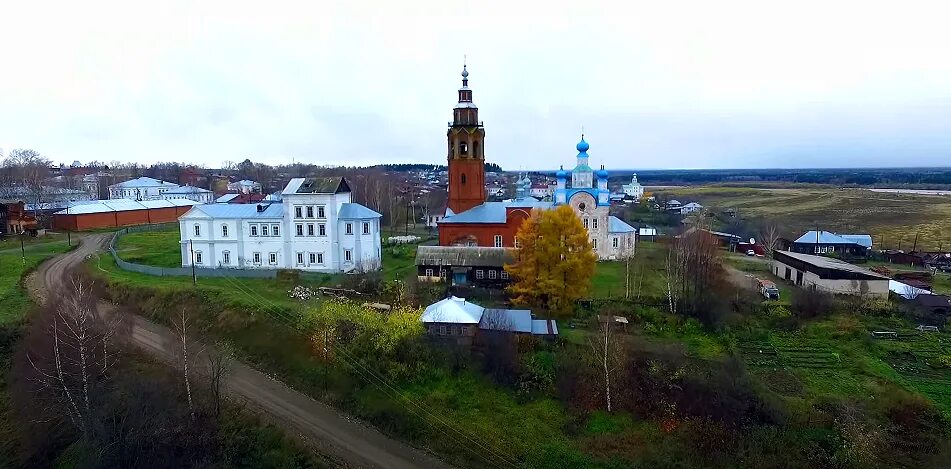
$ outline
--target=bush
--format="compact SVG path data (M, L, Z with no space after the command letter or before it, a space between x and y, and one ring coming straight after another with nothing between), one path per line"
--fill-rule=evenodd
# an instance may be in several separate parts
M791 310L799 319L810 319L831 314L834 309L834 299L833 294L814 289L803 289L796 292L793 296L791 304Z

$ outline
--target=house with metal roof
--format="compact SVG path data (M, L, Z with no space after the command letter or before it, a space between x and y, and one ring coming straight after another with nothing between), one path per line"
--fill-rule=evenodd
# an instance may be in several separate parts
M837 294L880 296L887 296L890 290L890 281L889 277L838 259L788 251L773 251L772 271L775 275L803 288L811 288Z
M271 269L293 269L322 272L360 272L380 269L381 263L380 214L360 204L353 203L349 186L342 177L327 178L295 178L290 181L281 193L281 200L246 204L221 203L198 205L180 218L182 265L215 268Z
M500 288L508 284L510 278L504 269L504 265L515 262L515 253L513 248L446 246L418 246L415 262L417 269L417 273L419 281L450 281L455 285L469 285L492 288Z
M543 337L553 337L558 335L557 325L554 320L534 319L531 310L497 309L488 309L459 297L451 296L426 307L420 319L430 336L455 339L461 344L470 344L473 338L481 332L508 333L519 335L531 335Z
M178 184L164 181L148 177L140 177L115 184L109 186L109 199L118 199L151 200L162 199L166 191L179 188Z
M802 235L791 243L790 250L798 253L820 255L832 255L847 259L866 258L868 250L872 247L872 239L870 235L864 234L842 234L821 230L811 230Z
M201 203L212 203L214 199L214 193L207 189L187 185L166 190L161 198L166 200L171 199L183 199L192 200Z

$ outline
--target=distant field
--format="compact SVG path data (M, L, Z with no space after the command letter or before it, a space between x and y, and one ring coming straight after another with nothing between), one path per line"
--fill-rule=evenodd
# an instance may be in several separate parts
M917 249L944 250L951 248L951 197L914 194L882 193L861 189L842 189L825 186L772 189L712 186L671 189L665 192L683 202L696 201L710 208L718 209L735 208L741 218L768 218L777 221L784 236L791 237L816 227L837 232L871 234L876 248L897 248L900 240L902 249L911 250L916 234L918 238Z

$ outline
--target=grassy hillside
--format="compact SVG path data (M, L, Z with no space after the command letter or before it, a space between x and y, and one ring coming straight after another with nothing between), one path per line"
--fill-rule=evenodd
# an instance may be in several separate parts
M841 189L830 187L821 187L772 189L709 186L670 189L663 192L683 202L697 201L709 208L718 209L736 208L740 217L768 218L776 221L785 237L795 236L818 225L821 229L849 233L867 233L873 236L875 247L879 248L883 239L886 248L897 248L900 238L902 249L910 249L917 233L919 249L951 249L951 197L882 193L877 193L861 189Z

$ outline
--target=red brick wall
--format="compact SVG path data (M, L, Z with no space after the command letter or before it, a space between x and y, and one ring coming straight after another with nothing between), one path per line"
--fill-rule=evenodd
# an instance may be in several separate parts
M172 207L152 209L73 215L54 215L53 225L55 229L78 231L111 227L115 227L174 222L183 214L189 210L190 206Z
M483 159L450 159L448 163L449 183L448 206L456 213L460 213L484 202L486 193L485 185L484 164ZM463 174L466 180L463 185L462 178Z

